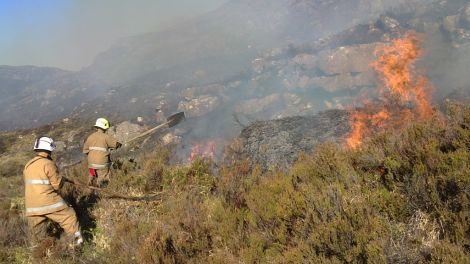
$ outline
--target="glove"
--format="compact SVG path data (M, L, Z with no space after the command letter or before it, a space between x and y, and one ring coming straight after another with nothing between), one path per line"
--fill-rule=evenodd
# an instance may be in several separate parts
M65 182L71 182L69 179L64 176L62 176L62 181Z
M65 183L65 182L70 183L75 183L73 181L63 176L62 178L62 182Z

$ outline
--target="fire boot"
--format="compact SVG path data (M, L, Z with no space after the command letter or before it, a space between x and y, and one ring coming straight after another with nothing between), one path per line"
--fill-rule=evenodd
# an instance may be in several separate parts
M98 187L97 184L97 174L96 169L90 168L89 168L89 173L88 186Z
M80 231L78 231L72 235L67 235L65 238L65 240L67 244L70 251L75 253L80 251L83 245L83 243L84 241Z
M80 231L78 231L74 234L74 238L75 246L82 246L84 241Z

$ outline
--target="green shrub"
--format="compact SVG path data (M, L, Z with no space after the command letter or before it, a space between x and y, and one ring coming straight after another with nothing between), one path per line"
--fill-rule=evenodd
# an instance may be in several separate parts
M170 151L162 148L136 156L134 160L120 158L108 190L130 195L160 192L161 201L131 201L101 198L91 203L91 193L79 188L67 187L64 194L75 206L82 225L89 237L80 261L92 263L362 263L469 263L470 248L470 108L451 104L446 115L427 123L414 123L399 131L390 130L370 138L358 150L346 150L332 143L320 144L313 153L305 153L288 173L274 172L266 173L257 168L251 168L246 161L235 161L229 165L219 167L207 159L198 159L188 165L169 165ZM20 189L11 192L7 186L21 184L21 178L7 177L0 182L9 197L17 197ZM67 175L77 179L86 180L86 166L82 164L69 169ZM15 260L14 254L1 249L0 259ZM57 258L56 263L76 263L76 258ZM12 247L19 252L25 248L24 242L19 241ZM12 222L5 222L17 229L18 215L13 215ZM12 215L6 203L2 207L2 215Z
M28 160L28 157L22 156L13 156L11 157L3 157L0 161L0 177L5 177L22 176L23 170L24 167Z

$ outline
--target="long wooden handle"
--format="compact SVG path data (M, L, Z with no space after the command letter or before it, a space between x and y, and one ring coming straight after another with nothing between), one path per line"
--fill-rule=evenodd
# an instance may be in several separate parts
M79 182L73 180L67 179L66 178L66 182L71 183L71 184L76 186L93 190L101 192L108 195L107 196L103 198L111 198L111 199L115 198L127 200L138 201L144 200L148 201L152 201L159 200L162 193L162 192L156 194L152 196L148 196L136 197L128 196L116 193L96 187L92 186L89 186Z
M126 145L136 140L145 136L153 133L159 129L164 127L168 125L171 122L169 121L168 121L153 128L131 139L124 143L126 144Z

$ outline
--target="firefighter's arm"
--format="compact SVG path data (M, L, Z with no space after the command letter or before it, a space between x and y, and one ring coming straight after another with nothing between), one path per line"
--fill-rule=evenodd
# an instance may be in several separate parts
M88 139L87 139L84 144L82 152L87 155L89 152L89 146Z
M120 148L123 145L119 142L113 137L109 135L107 135L106 139L106 143L109 148L116 149Z
M51 163L49 164L47 164L45 168L46 175L48 176L50 184L55 189L53 190L58 190L62 187L63 183L62 178L59 173L58 167L55 164Z

